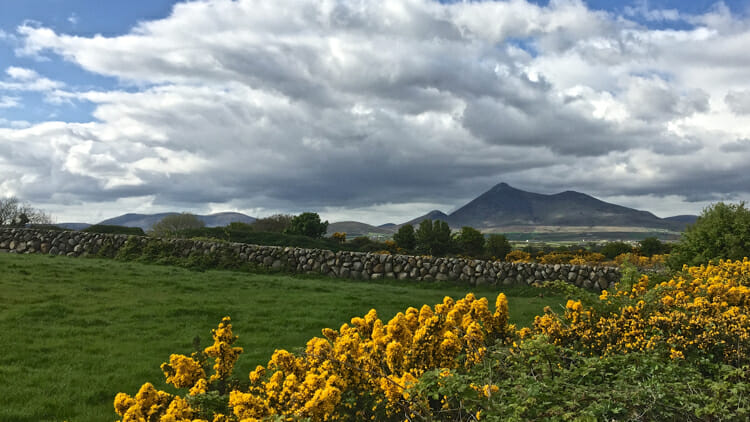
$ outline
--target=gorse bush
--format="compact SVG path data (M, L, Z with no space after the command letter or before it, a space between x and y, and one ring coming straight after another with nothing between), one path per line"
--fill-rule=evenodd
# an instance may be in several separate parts
M750 415L747 399L750 389L750 260L688 268L668 281L630 274L620 287L584 302L570 299L560 314L548 308L531 326L518 329L508 323L508 307L504 294L498 295L493 313L485 300L470 294L458 301L447 298L435 307L410 308L384 324L374 310L337 330L323 329L323 337L311 339L299 354L277 349L266 367L258 366L244 382L231 377L233 366L242 350L235 346L229 318L224 318L213 336L214 345L192 355L172 355L162 367L168 382L187 392L181 396L158 391L147 382L134 397L120 392L115 400L115 411L126 421L180 421L337 420L512 421L533 420L747 420Z
M585 351L591 355L605 355L651 350L658 350L673 359L683 359L688 356L740 366L750 364L750 287L750 261L724 262L714 265L687 268L685 273L665 282L654 283L645 275L629 289L613 292L603 291L597 306L585 307L578 301L568 300L564 314L560 315L550 312L535 319L534 326L537 333L547 336L552 343Z
M435 368L453 369L471 366L483 361L488 345L505 340L515 329L508 322L507 298L502 293L497 298L494 312L489 311L487 298L476 299L472 293L458 301L447 298L433 308L425 305L419 310L412 308L398 314L386 324L379 319L374 309L362 318L355 318L337 330L323 329L324 337L311 339L300 356L280 349L276 351L266 367L260 366L250 373L248 387L229 379L233 366L242 350L232 346L234 339L229 318L225 318L213 333L214 345L190 356L174 355L162 367L168 382L178 388L188 389L187 395L182 397L155 390L152 384L146 382L134 398L122 392L115 398L115 410L122 418L122 422L139 421L194 421L194 416L207 410L193 407L188 403L201 403L200 396L212 392L219 399L218 410L230 408L233 414L213 413L211 421L247 421L278 417L320 420L400 420L404 414L412 416L430 414L430 403L412 399L407 388L416 383L425 372ZM213 358L213 367L209 369L206 357Z

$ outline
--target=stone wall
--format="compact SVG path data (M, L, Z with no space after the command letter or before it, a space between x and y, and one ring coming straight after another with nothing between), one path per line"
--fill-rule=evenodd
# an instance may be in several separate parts
M441 258L420 256L390 255L356 252L279 247L179 239L155 239L146 237L66 231L62 232L12 228L1 228L0 233L0 252L25 253L41 253L54 255L114 257L125 245L135 251L141 251L155 244L162 250L169 250L172 256L186 258L197 255L219 254L234 257L241 263L249 263L266 269L298 273L319 274L334 277L368 280L388 278L406 280L433 281L460 281L472 285L518 285L538 283L546 281L563 280L581 287L601 291L620 279L618 268L574 265L551 265L474 260L459 258Z

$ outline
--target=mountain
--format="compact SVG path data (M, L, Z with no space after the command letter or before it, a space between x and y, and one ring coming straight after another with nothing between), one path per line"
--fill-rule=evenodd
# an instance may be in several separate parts
M693 215L676 215L678 216L667 217L663 219L669 221L670 221L675 223L684 225L685 226L693 224L697 221L698 217L699 216Z
M63 229L67 230L71 230L78 231L83 230L91 226L91 224L85 223L78 223L71 222L67 223L58 223L54 225L57 226Z
M480 229L514 226L573 226L588 227L595 226L618 227L641 227L681 231L692 216L680 216L667 219L660 218L651 213L605 202L580 192L568 191L549 195L529 192L514 188L505 183L500 183L449 215L435 210L406 224L416 225L425 218L445 220L453 229L468 226Z
M233 222L237 222L249 224L253 223L256 219L256 218L248 216L242 213L232 212L222 212L208 215L200 215L197 217L203 221L207 227L223 227Z
M166 212L168 213L146 214L127 213L120 216L104 220L98 223L102 225L114 225L130 227L140 227L144 230L148 230L155 224L166 216L180 214L175 212ZM253 223L256 219L241 213L231 212L225 212L206 215L195 215L209 227L218 227L225 226L232 222Z
M444 221L450 224L450 217L446 214L441 211L437 210L432 210L426 214L411 220L407 222L402 224L403 225L410 224L416 228L422 221L428 219L433 220L439 220Z
M350 239L361 236L368 236L372 234L377 234L390 235L394 233L395 229L378 227L363 223L354 221L345 221L341 222L337 222L328 224L327 235L329 236L336 232L342 232L347 234L347 238Z

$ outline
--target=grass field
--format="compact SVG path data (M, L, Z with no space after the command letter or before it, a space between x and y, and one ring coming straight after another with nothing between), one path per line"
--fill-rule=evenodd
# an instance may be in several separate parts
M194 337L199 336L202 348L211 343L210 331L225 314L232 317L235 334L241 336L236 344L246 349L236 368L236 375L243 378L258 364L265 364L275 348L297 349L324 327L337 328L352 317L363 315L373 307L385 321L410 306L439 303L444 296L461 297L471 290L493 302L498 289L392 281L368 282L222 271L196 272L174 267L105 260L0 253L0 421L112 421L116 416L112 409L113 397L120 391L134 394L143 382L150 381L158 388L167 390L159 366L172 353L190 354ZM545 305L560 306L564 299L533 288L503 289L509 297L511 320L526 326Z

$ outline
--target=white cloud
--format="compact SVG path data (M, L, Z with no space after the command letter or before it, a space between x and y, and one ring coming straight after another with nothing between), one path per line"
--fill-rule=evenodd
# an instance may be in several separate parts
M26 68L11 66L6 69L6 73L8 77L5 81L0 80L0 90L17 91L51 91L62 88L66 85L59 81L54 81L40 75L34 70Z
M589 9L583 1L557 0L544 7L521 0L441 3L427 0L335 1L208 0L177 4L169 17L141 23L128 34L114 37L66 35L38 25L20 26L18 54L40 58L59 56L89 72L118 78L128 87L120 90L81 90L41 76L32 69L10 66L0 91L43 91L50 102L91 101L96 107L90 124L46 123L26 128L0 128L0 180L11 180L28 199L57 197L74 204L148 197L154 209L171 205L252 210L318 209L335 218L349 213L376 222L420 214L429 205L457 205L503 180L527 189L551 192L573 189L607 197L666 198L682 210L694 203L744 189L750 181L744 174L750 151L733 143L750 137L750 116L745 115L750 22L720 5L699 17L638 3L622 16ZM686 21L693 26L685 30L655 30L627 19L637 15L648 21Z
M0 96L0 109L5 108L11 108L16 107L20 104L19 102L20 98L18 97L4 96Z

